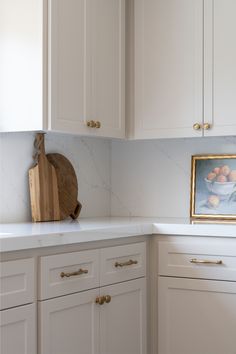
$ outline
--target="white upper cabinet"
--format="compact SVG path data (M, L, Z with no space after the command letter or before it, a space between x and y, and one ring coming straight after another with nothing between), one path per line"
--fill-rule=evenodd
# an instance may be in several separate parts
M135 138L154 138L196 136L201 136L201 132L193 129L194 123L202 124L203 114L203 1L195 0L134 0L134 20L135 24L134 37L134 61L135 65L134 80L134 129L133 134Z
M236 28L235 14L236 10L236 0L134 0L134 34L129 36L129 40L134 40L134 56L128 62L132 71L132 60L135 65L134 77L129 73L128 80L128 87L130 92L128 116L132 121L131 128L131 137L138 138L151 138L236 135L236 42L235 38Z
M0 131L49 130L76 134L123 138L125 133L125 0L0 0Z
M86 9L86 0L51 0L49 3L49 117L48 121L50 130L64 131L78 133L78 132L85 133L86 129L86 63L87 59L86 54L86 23L85 19Z
M102 135L121 138L125 136L125 0L87 0L87 20L88 66L87 95L88 93L87 104L87 120L94 120L101 122L101 128L97 130L96 135Z
M236 23L235 19L236 9L236 0L205 0L205 89L205 121L211 123L211 128L205 131L205 136L236 135L236 44Z
M49 128L53 130L81 134L123 138L125 134L124 95L125 39L125 0L50 0L49 5ZM90 126L86 126L89 121Z
M43 96L43 29L44 25L43 20L43 0L1 0L0 3L0 132L39 130L43 128L43 111L44 107Z

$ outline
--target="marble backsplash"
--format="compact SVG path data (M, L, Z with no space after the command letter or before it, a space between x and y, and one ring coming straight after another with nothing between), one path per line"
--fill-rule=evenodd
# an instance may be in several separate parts
M128 141L124 142L112 141L112 158L111 179L112 183L111 204L111 214L114 216L145 216L149 217L153 216L166 217L189 217L190 195L191 155L198 154L211 154L236 153L236 137L227 137L223 138L202 138L180 139L137 141Z
M104 139L72 136L68 135L49 133L46 137L46 151L63 153L71 161L76 171L79 184L79 199L83 205L81 217L116 216L131 216L188 217L189 213L190 182L191 166L191 155L211 153L236 153L236 137L218 138L180 139L140 141L121 141L117 140L111 141ZM34 133L2 133L0 137L0 223L31 221L27 172L32 163Z
M106 216L110 216L110 181L111 159L111 144L109 140L50 133L46 135L45 143L47 152L56 152L64 154L72 163L76 171L79 185L79 199L83 206L81 216L85 217ZM31 167L33 151L34 133L2 133L0 136L0 223L31 221L27 170Z

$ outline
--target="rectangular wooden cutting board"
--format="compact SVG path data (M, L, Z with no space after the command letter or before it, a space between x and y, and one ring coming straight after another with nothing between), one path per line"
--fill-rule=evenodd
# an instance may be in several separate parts
M30 195L32 216L32 220L36 222L45 221L56 221L60 220L59 196L58 195L58 185L56 172L54 167L48 160L45 154L44 137L44 133L40 133L36 135L35 143L35 147L37 150L37 162L29 171L29 179Z

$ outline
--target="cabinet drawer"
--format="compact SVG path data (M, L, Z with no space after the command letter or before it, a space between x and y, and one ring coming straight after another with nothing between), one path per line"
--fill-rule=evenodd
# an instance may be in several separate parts
M68 294L84 290L97 287L99 286L99 250L93 250L91 251L83 251L50 256L41 257L40 264L40 274L39 295L39 299L41 300Z
M101 286L115 283L142 277L146 275L146 242L141 243L107 248L101 250L101 261L100 266L101 282Z
M229 240L222 241L212 240L212 242L207 242L202 239L197 242L160 242L159 245L158 259L159 264L158 271L159 275L195 278L212 279L236 281L236 240L234 241L226 242Z
M4 262L0 262L0 310L21 305L26 304L33 302L34 298L34 258L26 259Z

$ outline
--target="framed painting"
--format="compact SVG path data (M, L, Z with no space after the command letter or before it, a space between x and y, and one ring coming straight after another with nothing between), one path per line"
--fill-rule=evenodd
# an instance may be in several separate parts
M236 220L236 155L197 155L192 157L191 189L191 199L190 214L191 218L202 219Z

